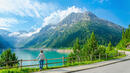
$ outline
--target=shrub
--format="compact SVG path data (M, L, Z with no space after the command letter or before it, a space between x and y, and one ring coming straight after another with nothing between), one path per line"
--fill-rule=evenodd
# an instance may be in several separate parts
M12 67L14 65L18 64L18 61L16 56L14 52L13 54L11 51L11 49L8 49L3 52L2 53L0 56L0 65L1 67L6 66L11 66ZM17 61L15 62L10 62L12 61Z

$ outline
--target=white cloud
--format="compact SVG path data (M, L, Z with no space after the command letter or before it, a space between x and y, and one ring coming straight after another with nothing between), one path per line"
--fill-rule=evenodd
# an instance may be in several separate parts
M21 34L18 32L12 32L14 33L10 33L9 36L17 36Z
M41 28L36 29L34 32L24 33L19 35L19 37L28 37L32 36L32 35L37 33L40 32Z
M55 9L55 6L53 4L49 3L45 4L47 3L40 3L36 1L28 0L0 0L0 13L10 13L21 16L25 16L36 17L40 17L45 15L46 12L47 14L49 10L51 10Z
M73 12L75 13L84 12L84 10L87 10L85 9L77 8L74 6L70 7L68 9L64 10L57 10L57 11L52 13L48 16L43 19L43 25L39 28L34 31L35 32L24 33L26 34L21 34L20 37L28 37L32 36L32 35L37 33L40 32L41 29L45 26L51 24L56 24L62 20L67 16Z
M0 30L10 30L8 28L4 27L0 27Z
M56 24L62 20L71 13L73 12L76 13L83 12L84 10L80 8L75 8L77 7L73 6L71 7L66 10L59 10L51 14L50 15L49 17L48 15L45 19L44 17L44 21L43 26L45 26L49 24Z
M13 25L18 24L18 20L14 18L0 18L0 29L6 29L6 30Z
M15 32L10 33L9 36L16 36L20 38L27 37L33 36L32 35L37 33L40 32L41 28L38 28L36 31L32 32L25 33Z

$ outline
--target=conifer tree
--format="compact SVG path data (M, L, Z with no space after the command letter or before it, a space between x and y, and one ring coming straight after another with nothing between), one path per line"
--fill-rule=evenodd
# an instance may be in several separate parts
M124 33L122 33L122 37L123 37L120 41L117 46L118 49L125 49L128 42L129 44L130 40L130 24L126 30L125 28L125 32L123 29Z
M130 25L129 23L128 29L130 29Z
M98 48L98 44L96 39L95 36L94 32L92 32L90 39L88 39L84 46L84 50L87 54L91 55L89 54L93 55L97 53Z
M122 39L126 38L125 37L125 32L123 27L122 34Z
M12 66L16 64L18 64L18 62L9 62L12 61L19 61L16 59L18 59L15 54L16 53L12 53L11 50L12 49L8 49L3 52L2 53L0 56L0 66L4 66L9 65L7 66Z
M107 48L109 51L113 50L112 47L112 45L110 41Z
M73 48L74 53L77 55L79 52L80 54L80 48L79 39L77 38Z

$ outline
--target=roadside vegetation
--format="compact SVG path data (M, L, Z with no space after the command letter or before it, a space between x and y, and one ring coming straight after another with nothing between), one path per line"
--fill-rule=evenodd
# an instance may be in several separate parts
M87 61L96 60L100 58L101 59L105 59L107 56L107 58L111 58L119 56L119 54L122 54L117 52L119 51L113 47L110 41L108 45L109 46L99 45L98 46L98 41L96 40L94 32L92 32L91 36L82 47L82 45L80 45L80 41L77 37L77 39L75 43L73 48L73 52L68 56L73 58L68 59L68 61L73 61L82 60L80 61L84 60Z
M121 50L123 50L130 51L130 49L126 49L128 44L130 44L130 24L129 27L125 30L122 31L122 38L116 47L117 48Z

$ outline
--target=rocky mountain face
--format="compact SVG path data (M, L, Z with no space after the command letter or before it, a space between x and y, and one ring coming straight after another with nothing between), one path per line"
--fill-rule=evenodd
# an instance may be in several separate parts
M63 20L56 24L50 25L48 25L42 28L42 30L38 33L32 36L32 38L28 40L24 46L22 47L31 47L35 48L44 47L51 47L55 48L68 47L72 47L74 42L75 42L75 39L78 38L82 41L79 42L82 44L85 42L92 32L94 32L96 36L99 43L100 44L107 44L110 40L114 46L115 45L119 42L119 41L121 38L121 32L123 27L120 26L109 21L102 19L98 18L97 16L90 12L86 12L82 13L72 13L65 18Z

